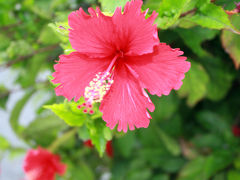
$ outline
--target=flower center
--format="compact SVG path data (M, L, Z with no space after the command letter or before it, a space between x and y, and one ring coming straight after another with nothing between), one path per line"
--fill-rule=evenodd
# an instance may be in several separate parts
M84 95L85 99L87 105L91 105L95 102L101 102L106 93L108 92L110 88L113 83L113 71L115 63L118 58L122 54L117 53L113 59L112 58L111 62L106 71L97 73L95 77L93 79L85 89Z
M86 87L85 90L84 96L88 104L92 104L95 102L101 102L104 96L110 88L113 82L112 77L111 79L111 74L108 72L104 72L106 73L99 72L96 76L89 84L90 85Z

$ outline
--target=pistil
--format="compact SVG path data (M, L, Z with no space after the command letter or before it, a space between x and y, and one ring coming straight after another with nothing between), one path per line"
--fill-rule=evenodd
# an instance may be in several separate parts
M93 79L85 89L84 95L85 99L85 103L82 104L78 106L79 109L83 107L85 107L84 108L83 112L85 113L89 112L90 114L94 113L92 109L93 105L93 103L97 102L101 102L106 93L108 92L110 88L113 83L113 71L115 63L119 56L119 54L117 54L112 60L106 71L97 73L95 77Z

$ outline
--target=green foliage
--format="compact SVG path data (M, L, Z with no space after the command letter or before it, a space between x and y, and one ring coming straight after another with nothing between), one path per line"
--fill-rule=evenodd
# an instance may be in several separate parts
M151 98L153 102L158 110L153 112L152 115L153 118L155 119L162 120L171 118L174 113L177 112L178 107L180 102L177 96L173 92L168 96L164 96L161 98L155 96L151 96Z
M22 130L23 132L23 128L19 123L19 118L22 110L29 99L30 99L34 92L34 90L31 90L27 92L26 93L15 105L11 113L11 115L9 121L10 123L12 128L17 135L21 135Z
M103 0L99 0L99 1L101 4L102 10L105 12L113 13L115 11L116 7L124 7L124 5L130 0L119 0L115 1Z
M231 170L233 171L229 171L227 177L228 180L233 180L240 179L240 172L239 171L235 171Z
M29 45L26 41L22 40L18 40L20 41L12 41L10 45L9 46L6 51L9 58L12 59L17 57L18 56L23 56L28 55L32 53L33 53L33 49L30 44Z
M157 11L159 14L159 15L156 21L158 25L158 27L162 29L166 29L173 25L176 22L183 11L184 9L190 1L191 0L162 0L161 4L159 4Z
M0 101L0 108L6 109L4 108L6 108L6 104L8 100L9 94L10 93L7 88L2 85L0 85L0 98L1 96Z
M119 151L119 152L122 156L126 158L130 158L131 154L133 152L134 144L135 140L136 142L136 138L135 133L131 132L129 132L118 140L115 145L116 145L116 147Z
M107 127L101 118L100 118L92 120L93 119L91 119L87 121L86 125L88 129L89 135L93 145L95 145L95 146L98 151L100 156L102 157L104 152L105 152L106 145L107 141L111 140L112 138L112 134L111 130Z
M223 31L221 36L221 40L224 48L226 52L230 55L233 61L235 66L238 70L240 62L240 36L228 31ZM235 25L236 27L240 27L240 15L236 15L231 17L232 21Z
M68 125L73 126L82 126L85 121L87 117L88 116L76 107L79 105L79 104L75 102L68 102L66 101L62 104L57 104L49 105L45 106L45 108L50 109L58 116L65 121Z
M207 157L200 157L191 161L188 162L183 168L180 173L178 180L197 180L208 179L222 169L228 165L232 162L233 158L230 152L221 151Z
M10 146L9 142L2 136L0 136L0 152L5 150L9 148Z
M207 57L202 60L204 66L209 75L210 79L210 80L207 87L208 92L206 97L214 101L220 100L225 97L232 84L232 79L233 81L236 72L229 69L231 69L230 66L225 65L224 60L219 58L217 58Z
M189 106L193 106L200 100L205 97L205 96L207 92L207 85L209 81L209 79L208 75L204 69L200 64L193 61L191 63L191 68L187 74L186 73L186 77L183 81L183 84L181 88L178 92L178 94L182 97L188 96L187 102Z
M42 30L39 37L38 42L48 45L55 44L60 42L57 36L49 26L45 26Z
M37 118L28 125L24 130L23 135L24 139L29 140L34 140L36 144L33 145L41 144L43 147L50 145L52 141L53 141L57 138L58 134L58 132L64 130L66 127L65 123L58 118L57 116L53 115L46 115L48 116L39 117Z
M187 46L195 53L199 56L201 57L209 55L208 54L208 52L201 47L202 42L213 39L216 35L217 35L218 31L199 27L200 26L196 26L196 27L188 29L185 29L177 28L176 31L182 39Z
M178 143L172 138L169 136L159 128L156 127L154 128L157 128L157 132L160 139L163 143L168 151L174 156L176 156L180 155L181 151L180 153L180 147Z
M232 24L228 17L228 16L222 8L222 7L214 5L214 4L209 2L205 3L205 0L200 0L198 5L196 13L192 16L190 17L186 17L187 20L197 24L203 27L213 29L227 29L232 31L236 33L237 32L239 33L236 29Z
M27 70L28 71L24 71L20 72L19 76L17 80L21 85L24 88L26 88L30 86L36 82L36 78L38 74L41 69L43 62L47 56L45 53L40 53L42 54L37 54L30 58L26 68Z

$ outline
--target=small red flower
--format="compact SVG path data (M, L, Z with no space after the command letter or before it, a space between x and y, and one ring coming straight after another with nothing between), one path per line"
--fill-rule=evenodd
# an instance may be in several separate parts
M65 173L66 169L66 165L62 163L61 163L59 155L55 155L48 151L40 147L38 147L38 148L34 150L32 149L27 152L24 162L23 168L28 180L54 180L55 178L55 174L63 175Z
M108 141L106 145L106 152L109 157L112 158L114 154L113 152L112 141Z
M237 125L233 125L232 128L232 132L235 137L240 137L240 127Z
M94 147L91 140L88 140L84 142L84 146L91 148L93 148Z
M108 156L112 158L113 156L113 152L112 141L108 141L106 144L106 152ZM84 146L91 148L95 146L93 145L91 140L90 139L84 142Z
M61 55L58 63L54 67L55 71L53 75L54 78L53 83L60 84L56 89L56 94L65 96L70 101L73 97L76 102L82 96L84 96L86 105L91 105L96 102L101 102L100 110L103 114L102 118L107 123L106 125L112 129L118 124L118 131L122 131L127 132L128 128L133 131L135 128L148 127L151 117L148 111L154 111L154 106L145 90L154 95L168 95L172 89L178 90L181 86L184 75L190 68L190 63L186 61L186 57L180 56L184 53L178 49L173 49L164 43L160 43L156 24L153 24L158 14L154 10L150 17L146 19L147 10L142 13L141 8L143 3L142 0L133 0L125 4L124 12L119 6L115 11L112 17L104 15L99 8L94 9L88 8L89 15L84 12L81 8L77 11L71 13L68 18L69 26L69 39L72 46L76 51L68 55Z

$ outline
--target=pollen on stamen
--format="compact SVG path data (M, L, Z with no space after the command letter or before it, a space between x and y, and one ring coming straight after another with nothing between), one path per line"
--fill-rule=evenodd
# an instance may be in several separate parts
M109 72L103 73L99 72L96 76L89 84L90 85L85 88L85 92L84 94L86 101L87 99L87 104L91 105L95 102L100 102L102 101L104 96L110 88L113 82L112 77L111 79L111 75Z

